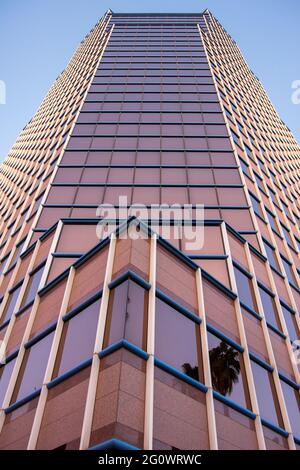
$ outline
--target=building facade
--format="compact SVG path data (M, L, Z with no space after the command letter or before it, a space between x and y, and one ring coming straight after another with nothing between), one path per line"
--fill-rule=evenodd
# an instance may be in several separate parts
M0 168L0 335L3 359L0 371L0 449L86 449L90 448L183 449L300 449L299 357L296 340L300 340L300 300L299 279L300 221L299 145L278 115L259 81L244 60L238 46L208 10L198 14L116 14L109 10L82 42L64 71L56 80L33 118L25 127ZM188 208L189 221L182 226L182 206ZM200 243L191 244L192 236Z

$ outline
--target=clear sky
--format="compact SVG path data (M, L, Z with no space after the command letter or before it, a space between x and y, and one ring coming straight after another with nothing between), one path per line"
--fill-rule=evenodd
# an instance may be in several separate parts
M200 12L208 7L236 41L249 65L262 82L278 112L300 142L300 106L292 103L292 82L300 79L300 59L299 55L300 35L299 21L300 17L300 0L294 0L176 0L107 0L0 0L0 81L4 81L6 86L6 105L0 104L0 161L2 161L22 129L33 115L54 80L65 67L79 43L108 8L116 12Z

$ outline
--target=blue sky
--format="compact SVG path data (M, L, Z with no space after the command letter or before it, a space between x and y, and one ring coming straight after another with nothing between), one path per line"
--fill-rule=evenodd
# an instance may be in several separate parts
M299 32L300 4L299 0L212 0L197 1L187 0L174 2L174 0L146 0L140 1L120 0L0 0L0 80L6 83L6 105L0 104L0 162L4 158L20 132L33 115L55 78L65 67L78 44L86 34L108 8L116 12L202 12L206 7L210 9L237 42L249 65L262 82L278 112L300 142L300 104L296 105L291 102L292 82L300 79L299 45L300 41Z

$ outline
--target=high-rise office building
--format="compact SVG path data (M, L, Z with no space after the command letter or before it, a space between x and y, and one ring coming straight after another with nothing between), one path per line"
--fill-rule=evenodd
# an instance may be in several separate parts
M299 366L296 340L300 339L299 305L300 195L299 176L300 148L286 125L278 116L257 77L246 64L237 45L208 10L198 14L116 14L109 10L84 40L9 153L0 170L1 237L0 242L0 333L3 361L0 370L0 449L86 449L90 448L205 449L300 449Z

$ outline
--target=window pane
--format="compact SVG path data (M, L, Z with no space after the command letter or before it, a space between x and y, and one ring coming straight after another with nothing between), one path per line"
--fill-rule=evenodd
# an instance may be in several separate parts
M238 268L234 267L235 279L236 279L238 294L240 298L240 302L241 301L246 305L250 307L255 310L257 310L256 301L254 295L251 278L249 278L241 271Z
M145 341L143 341L143 336L145 339L145 333L144 329L146 326L145 317L145 313L147 310L147 291L133 281L129 280L114 288L111 292L110 296L108 316L105 337L105 347L118 341L124 339L140 347L145 347Z
M272 296L259 286L259 290L265 316L267 322L271 325L280 330L281 330L281 327L278 318L277 310L276 307L275 302Z
M243 361L241 353L228 344L211 333L207 333L208 338L209 354L213 387L216 391L241 405L246 408L250 407Z
M202 367L201 363L199 325L186 317L182 314L158 298L156 300L155 340L155 352L158 358L196 380L202 380Z
M1 368L0 371L0 408L1 408L9 382L15 363L15 358Z
M267 420L280 426L282 426L282 420L279 408L279 405L275 390L272 374L262 367L253 361L251 362L254 381L261 417Z
M298 327L296 321L295 314L291 313L288 309L283 306L281 306L284 316L290 339L293 341L300 338L300 335Z
M1 318L0 323L1 324L5 323L6 321L10 319L14 311L15 307L19 295L20 289L21 291L21 286L20 286L12 292L9 296L6 306L5 306L3 314Z
M37 293L40 282L43 272L44 267L43 265L40 269L30 276L28 284L22 302L22 306L27 305L25 304L29 303L34 300L36 293Z
M281 384L283 392L288 413L293 433L296 437L300 438L300 401L299 392L285 382L281 380Z
M73 317L65 323L60 346L54 370L54 377L60 375L76 366L85 360L91 357L93 353L97 326L100 310L101 298L87 307L78 314Z
M24 357L17 383L13 396L12 402L19 400L39 389L42 385L52 343L54 332L52 332L27 350Z

